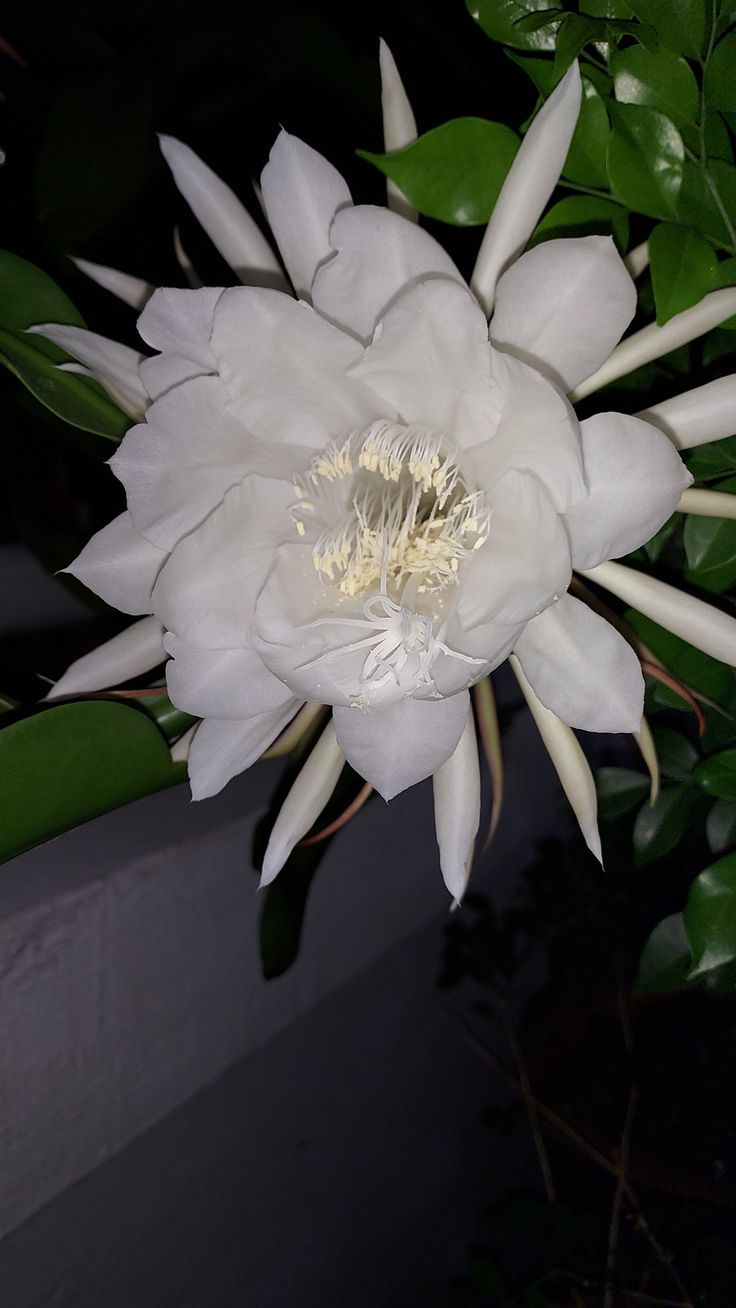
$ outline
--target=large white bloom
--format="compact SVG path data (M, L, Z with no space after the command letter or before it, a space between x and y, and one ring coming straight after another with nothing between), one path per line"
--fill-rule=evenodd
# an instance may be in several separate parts
M269 246L230 191L185 147L167 139L163 147L180 189L246 285L229 289L157 290L140 314L139 333L154 354L139 357L76 329L43 327L144 419L128 433L110 464L126 489L128 511L95 536L69 570L124 612L152 615L70 669L54 689L56 695L98 688L156 665L168 653L168 690L175 705L202 718L188 757L193 797L212 795L260 756L306 702L332 706L332 718L277 823L263 873L269 881L325 803L345 759L386 798L433 774L442 869L454 896L463 891L479 817L478 765L468 689L514 651L514 663L592 848L597 848L594 807L569 727L598 731L638 731L645 690L637 654L615 629L567 591L575 568L589 574L648 540L674 510L690 480L671 437L644 419L604 412L579 423L567 396L605 365L635 312L635 286L609 238L553 240L521 253L556 182L577 117L581 83L573 66L526 136L485 235L471 291L438 242L398 211L354 204L344 181L324 157L282 131L262 176L263 202L295 299ZM723 658L736 649L730 630L717 649Z

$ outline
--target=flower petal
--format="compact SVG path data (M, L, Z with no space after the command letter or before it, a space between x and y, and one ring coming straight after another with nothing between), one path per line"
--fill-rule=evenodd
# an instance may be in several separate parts
M179 541L160 574L153 593L154 610L161 617L167 627L189 643L210 649L248 648L251 644L255 600L272 565L275 546L294 531L289 511L294 495L293 484L251 475L227 493L221 505L194 531Z
M362 428L380 416L394 416L361 382L346 375L348 369L363 353L357 341L329 324L304 303L270 290L238 288L225 291L216 311L212 343L234 415L260 439L322 448L332 438L345 438L354 428Z
M193 377L216 372L217 362L210 344L216 307L223 292L222 288L202 288L195 290L162 287L154 293L137 322L138 330L143 340L160 353L156 357L144 360L140 370L141 379L150 397L155 400L173 386Z
M569 396L575 402L642 366L701 336L736 313L736 287L713 291L696 304L675 316L662 326L652 323L626 338L611 354L605 363L591 376L576 386Z
M583 574L679 637L715 658L736 667L736 619L708 604L659 580L614 562L606 562L590 570L580 570Z
M277 138L261 177L262 196L267 218L297 295L308 299L316 270L321 263L334 254L328 233L337 211L352 203L350 192L343 178L325 158L298 138L282 130Z
M154 292L155 288L152 284L132 275L120 271L85 259L72 257L72 261L79 271L103 288L107 290L134 309L141 310Z
M602 862L601 844L597 821L597 799L594 779L584 754L572 730L549 710L542 705L526 678L518 660L512 655L510 661L518 681L567 798L575 814L587 846L598 860Z
M107 602L123 612L133 614L146 614L151 612L151 592L157 576L167 556L166 551L153 544L137 531L128 512L124 512L93 536L75 560L63 571L71 574Z
M293 784L280 810L270 836L263 863L260 888L270 884L281 870L295 846L312 826L330 798L345 764L345 755L337 743L334 726L331 721L323 732Z
M571 595L565 595L528 624L516 643L515 652L528 680L541 703L569 726L597 732L636 732L640 729L643 711L644 681L637 655L625 639L604 619Z
M79 327L53 324L31 326L27 331L42 335L56 344L86 366L126 414L141 419L149 400L139 377L139 367L145 356L126 346Z
M256 653L248 649L204 649L188 644L169 631L164 638L165 649L172 657L166 665L167 683L171 700L181 710L199 717L210 717L227 720L244 719L280 708L293 697L291 691L270 673Z
M577 63L574 63L549 97L527 131L502 187L483 238L470 286L487 314L492 310L496 284L500 274L523 249L532 233L558 180L578 118L581 94L581 82Z
M251 766L284 728L300 707L300 700L290 699L284 706L241 721L230 721L208 718L201 722L193 738L188 757L188 770L193 800L202 800L218 793L231 779Z
M592 567L607 559L627 554L649 540L676 509L682 491L693 480L676 451L666 437L654 427L636 418L616 413L600 413L584 421L580 426L585 472L589 488L586 499L569 509L563 519L570 537L573 567Z
M56 683L46 698L50 700L61 696L81 694L114 686L149 671L164 661L163 629L159 619L150 616L143 618L73 663Z
M435 825L443 879L455 902L459 902L465 893L472 861L474 844L480 821L480 773L478 755L478 747L472 710L469 709L460 740L451 757L434 772L433 783Z
M731 374L690 390L653 406L636 415L661 429L678 449L689 449L734 434L736 430L736 374Z
M385 151L395 151L415 140L417 133L415 118L392 53L386 42L381 38L379 45L379 62L381 78L381 96L384 144ZM416 209L408 202L399 188L391 179L387 179L387 199L388 207L411 221L417 222L418 217Z
M406 699L392 706L373 711L337 706L333 712L337 740L352 767L387 800L434 773L454 752L464 728L469 706L468 691L444 699L432 700Z
M399 295L420 281L441 277L465 284L455 265L439 244L425 231L399 214L380 207L363 205L342 210L337 215L330 231L330 242L337 255L317 270L312 289L312 299L316 309L339 326L352 332L366 342L371 339L376 325Z
M160 147L180 192L217 249L243 283L285 289L287 284L282 270L270 245L254 220L228 186L186 145L170 136L159 135Z
M491 339L499 347L546 373L566 392L590 374L606 360L633 317L636 309L636 289L610 237L591 236L582 238L546 241L521 256L499 279L491 328Z
M350 371L390 405L406 423L423 423L444 433L448 439L464 447L486 440L497 424L500 412L498 390L491 387L487 321L467 288L445 279L434 279L411 288L387 311L373 342Z
M544 490L535 477L511 469L498 482L491 500L491 524L488 541L468 561L462 576L456 612L463 627L467 630L491 619L498 623L513 624L528 621L555 600L568 588L571 575L569 544L563 527Z

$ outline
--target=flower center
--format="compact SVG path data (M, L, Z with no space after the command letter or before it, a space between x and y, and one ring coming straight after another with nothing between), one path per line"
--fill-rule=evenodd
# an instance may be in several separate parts
M483 544L488 537L489 515L483 492L469 491L455 452L447 447L440 433L421 426L408 426L379 420L360 433L354 433L340 446L331 446L317 457L296 486L298 502L293 511L297 529L304 536L306 519L326 523L313 547L313 565L326 581L337 582L344 595L354 596L380 584L383 594L390 588L398 595L410 579L416 579L418 592L441 590L456 581L460 562Z

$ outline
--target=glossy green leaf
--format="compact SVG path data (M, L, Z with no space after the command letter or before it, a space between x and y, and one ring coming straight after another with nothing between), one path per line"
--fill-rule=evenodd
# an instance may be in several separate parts
M610 136L610 124L603 100L589 78L583 77L583 96L579 117L562 171L563 176L576 184L594 187L608 187L607 154Z
M73 303L53 280L35 265L6 250L0 250L0 326L14 334L20 333L32 326L48 322L85 327L85 322ZM40 337L33 337L35 349L48 353L50 357L62 359L67 357L51 343Z
M172 764L166 741L156 726L138 708L114 702L98 700L56 705L14 721L0 729L0 790L3 796L3 819L0 837L0 862L5 860L91 818L185 779L186 767Z
M683 176L684 146L680 133L672 121L656 110L637 105L612 103L610 107L612 130L608 146L607 167L612 188L617 196L633 210L654 217L667 219L676 216L677 201Z
M553 61L541 55L521 55L512 50L505 50L506 56L517 66L525 72L541 95L546 99L551 93L554 88L556 80Z
M654 805L644 804L640 810L634 825L633 838L636 865L640 866L663 857L674 849L690 827L697 798L686 785L663 787Z
M633 990L636 995L666 993L682 989L687 983L687 975L690 965L690 950L682 913L676 913L667 917L657 924L644 945Z
M697 515L686 515L683 537L688 562L687 579L714 593L721 593L736 584L736 520L704 517ZM731 489L727 482L718 489Z
M712 248L704 238L691 229L672 223L661 223L656 225L649 237L648 245L656 309L656 321L661 325L680 312L696 303L713 287L717 261Z
M620 252L624 252L628 244L629 220L626 209L615 202L594 196L576 195L566 197L554 205L544 216L533 233L530 244L536 244L541 240L576 237L599 234L612 235Z
M718 799L713 805L706 820L706 837L712 853L717 854L722 853L736 843L736 802Z
M388 154L377 154L359 149L358 154L373 164L394 181L413 205L424 215L460 226L486 224L519 146L519 137L509 127L483 119L467 117L453 120L433 129L402 149Z
M736 29L723 37L712 53L707 65L705 75L705 94L706 102L710 108L736 112Z
M622 103L642 105L662 112L678 126L695 122L699 112L699 93L695 77L685 59L663 48L655 54L643 49L640 45L632 45L620 50L614 51L610 60L616 99Z
M692 955L692 964L688 979L702 976L716 968L732 963L736 957L736 854L729 854L699 874L691 887L683 917Z
M699 447L690 452L687 461L689 469L696 480L707 482L731 474L736 474L736 434ZM734 427L736 430L736 412L734 418Z
M707 29L707 0L627 0L628 9L644 23L652 24L660 37L662 44L668 49L692 58L699 58L705 46Z
M629 769L617 767L602 767L596 771L596 786L598 797L598 808L599 816L604 819L616 818L631 810L646 797L650 789L650 779L639 772Z
M42 338L17 336L0 327L0 363L7 367L37 399L59 417L76 427L97 434L117 443L131 424L131 419L119 409L94 380L72 372L62 371L50 357L33 343Z
M675 675L687 684L725 706L733 702L736 695L736 673L730 668L677 637L635 610L630 609L625 612L626 621L631 625L645 643Z
M714 798L736 801L736 749L726 749L703 760L694 770L693 779L707 794Z
M628 19L632 13L627 0L579 0L579 9L581 13L589 14L595 17L613 19Z
M544 26L535 31L525 31L519 26L520 20L550 8L550 0L466 0L466 6L471 16L491 39L521 50L554 51L557 24Z
M649 561L653 563L657 562L662 555L668 543L681 525L681 515L673 514L643 547L644 554Z
M680 222L695 228L728 250L736 250L734 227L736 210L736 166L720 159L709 159L706 171L700 165L689 160L685 162L681 187L677 202L677 216Z
M689 778L700 757L697 750L688 738L680 732L668 727L656 727L653 733L661 770L664 775L675 780L685 780Z
M555 75L559 78L564 74L586 45L605 39L607 30L606 22L597 18L568 12L558 30L554 63Z

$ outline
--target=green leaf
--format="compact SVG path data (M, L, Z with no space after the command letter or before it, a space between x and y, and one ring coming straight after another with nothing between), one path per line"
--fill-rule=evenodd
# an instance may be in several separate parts
M732 801L736 801L736 749L726 749L705 759L694 769L693 780L711 797Z
M657 727L653 733L661 770L664 775L675 780L688 780L700 757L696 748L683 734L668 727Z
M620 19L624 20L630 18L631 10L627 0L580 0L579 7L581 13L589 14L597 18Z
M192 726L199 720L195 717L182 711L173 705L163 688L160 695L147 695L136 697L136 701L140 708L154 721L169 743L176 741Z
M733 248L732 234L724 219L723 212L730 216L733 227L733 216L736 212L736 166L721 159L709 159L706 171L697 163L687 160L684 165L681 189L677 201L677 216L680 222L695 228L722 246Z
M709 107L727 111L736 111L736 29L726 35L714 49L706 67L704 88L706 101Z
M688 979L702 976L716 968L733 962L736 957L736 854L729 854L699 874L691 887L684 913L684 923L692 954L693 963Z
M635 610L629 608L624 616L644 642L675 675L691 687L721 704L727 706L733 701L736 690L736 674L732 669L677 637Z
M548 9L550 0L466 0L466 6L471 16L491 39L521 50L552 51L555 47L556 25L546 25L535 31L524 31L520 25L520 20Z
M634 825L633 838L636 865L640 866L665 856L679 843L690 825L696 800L690 789L684 785L663 787L654 805L646 804L641 808Z
M0 250L0 327L17 334L32 326L47 323L54 323L85 327L85 322L72 302L55 282L44 272L33 264L6 250ZM65 354L41 337L34 337L39 349L46 347L56 352L51 357L65 358Z
M7 367L37 399L59 417L77 427L104 437L117 443L133 421L118 408L94 380L76 373L63 371L40 349L30 343L42 338L16 336L0 327L0 363Z
M713 287L717 261L712 248L704 238L691 229L671 223L661 223L656 225L649 237L648 245L656 309L656 320L660 326L680 312L696 303Z
M706 837L712 853L717 854L721 853L736 843L736 802L718 799L713 805L706 820Z
M648 795L650 788L649 778L634 770L617 767L602 767L596 771L596 786L598 797L598 809L600 817L606 819L616 818L631 810Z
M589 78L583 77L583 95L579 117L562 171L563 176L577 184L598 187L608 187L607 154L610 136L610 124L603 100Z
M678 129L670 119L656 110L638 105L611 103L609 107L612 121L612 130L608 146L607 165L611 186L618 197L633 210L653 217L666 219L676 216L677 201L683 176L684 146Z
M682 989L687 983L687 975L690 964L690 950L682 913L675 913L660 921L649 936L643 948L633 989L635 995L666 993Z
M736 434L699 447L689 452L687 461L688 467L696 481L709 481L730 474L736 473ZM734 427L736 430L736 412L734 418Z
M605 39L607 31L607 23L596 18L567 12L558 30L554 65L555 75L559 78L564 74L586 45Z
M694 75L684 58L664 48L653 54L636 44L614 52L610 60L616 99L622 103L643 105L662 112L679 127L697 121L699 110L699 91Z
M504 53L513 63L524 71L531 80L538 91L545 99L551 94L556 82L553 62L545 56L523 55L507 49Z
M612 235L620 252L624 251L628 243L629 227L628 212L616 202L594 196L576 195L566 197L554 205L541 220L532 236L530 244L536 244L541 240L602 234Z
M3 820L0 841L0 861L4 861L95 816L185 779L186 766L172 764L167 743L156 726L137 708L115 702L98 700L55 705L11 722L0 729L0 790L3 796Z
M668 49L698 60L706 43L707 21L706 0L627 0L628 9L643 22L651 24L660 36L663 45Z
M696 515L686 515L683 537L688 562L687 579L714 593L721 593L736 584L736 520L720 518L712 518ZM731 490L732 486L725 482L719 489Z
M504 180L519 147L518 135L505 125L478 118L467 117L452 120L430 131L402 149L384 155L358 150L360 156L372 163L397 184L411 203L424 215L460 226L485 224L490 216Z

